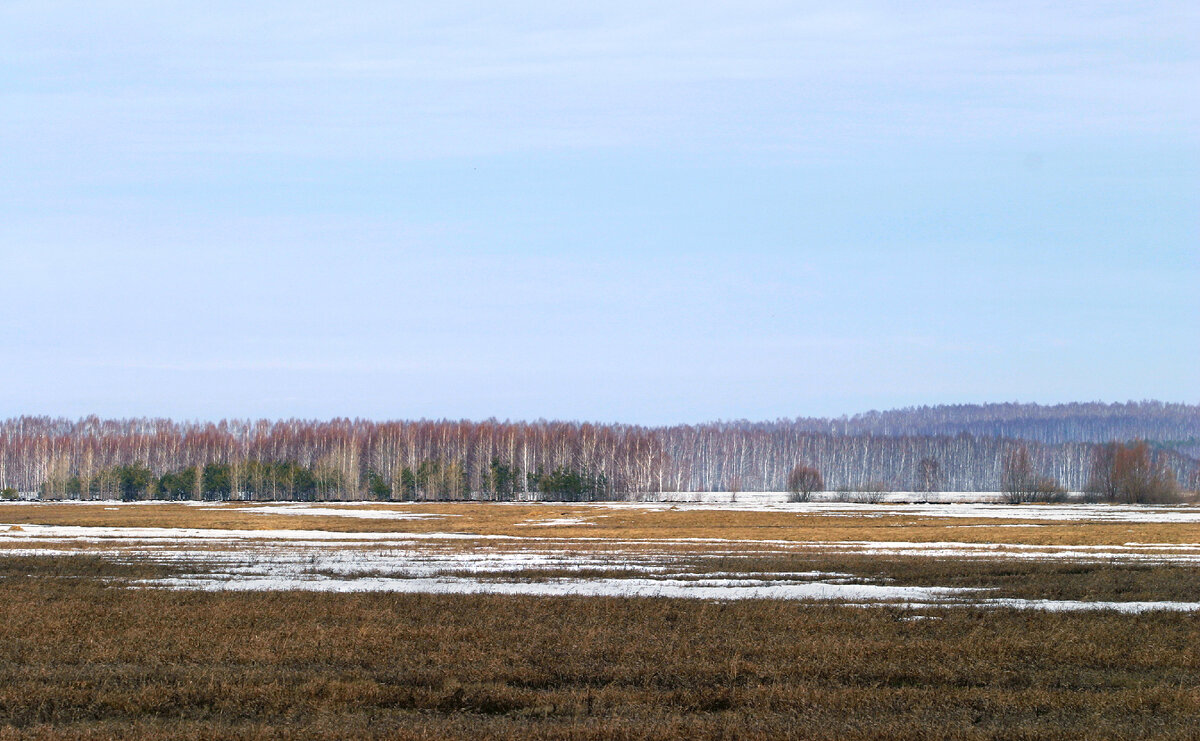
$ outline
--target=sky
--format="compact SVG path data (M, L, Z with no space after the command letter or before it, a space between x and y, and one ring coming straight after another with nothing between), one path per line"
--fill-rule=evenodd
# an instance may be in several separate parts
M574 419L649 424L847 414L936 403L1200 400L1200 7L1193 2L645 2L226 2L5 0L0 14L0 415L310 418Z

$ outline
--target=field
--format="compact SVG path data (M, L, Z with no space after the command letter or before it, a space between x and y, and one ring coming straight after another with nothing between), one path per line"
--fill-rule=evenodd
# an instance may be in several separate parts
M782 504L121 504L117 503L0 504L0 738L216 737L549 738L803 737L808 738L1198 738L1200 730L1200 507Z

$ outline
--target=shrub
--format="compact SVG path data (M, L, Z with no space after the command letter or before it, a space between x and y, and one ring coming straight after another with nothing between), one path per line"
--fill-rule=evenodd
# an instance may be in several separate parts
M886 494L892 489L885 482L879 481L872 481L865 484L851 494L852 501L857 503L876 504L882 502Z
M1110 443L1098 446L1094 455L1091 476L1086 490L1107 500L1129 503L1166 503L1179 501L1179 489L1174 474L1160 457L1152 454L1146 442L1138 441L1130 444Z
M813 492L824 490L824 481L819 471L814 467L801 464L797 464L789 474L787 484L790 495L789 502L808 502Z
M1035 474L1026 446L1022 446L1008 453L1004 461L1002 480L1002 492L1004 502L1011 504L1058 501L1065 497L1065 490L1052 478Z

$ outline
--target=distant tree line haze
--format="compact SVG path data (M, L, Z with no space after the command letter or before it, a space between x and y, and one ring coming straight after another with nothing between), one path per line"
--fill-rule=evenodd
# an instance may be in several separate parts
M549 499L572 501L631 499L662 491L787 491L798 501L826 488L871 501L885 491L1004 491L1011 501L1054 500L1065 490L1089 490L1104 498L1126 501L1161 501L1179 488L1200 489L1200 464L1194 452L1200 435L1200 407L1146 403L1109 405L934 407L868 414L838 420L744 421L663 427L565 422L299 420L181 423L163 419L81 420L24 417L0 421L0 489L6 497L35 493L47 498L498 500Z
M871 412L836 419L804 418L781 422L807 431L847 435L865 434L895 436L955 436L963 433L980 437L1003 437L1051 444L1073 442L1102 442L1145 440L1176 449L1195 458L1200 458L1200 406L1145 401L1118 404L1078 403L1051 405L1008 403L1003 404L926 406Z

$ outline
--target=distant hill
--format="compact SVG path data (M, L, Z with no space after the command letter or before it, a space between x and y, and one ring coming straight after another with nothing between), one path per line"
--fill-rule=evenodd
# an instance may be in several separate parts
M1200 458L1200 405L1142 401L1108 404L1095 402L1048 405L1014 403L923 406L884 411L874 411L836 419L802 418L775 424L790 425L802 430L830 434L865 434L891 436L954 436L964 433L979 437L999 437L1029 440L1045 444L1081 442L1090 443L1141 439L1195 458Z

